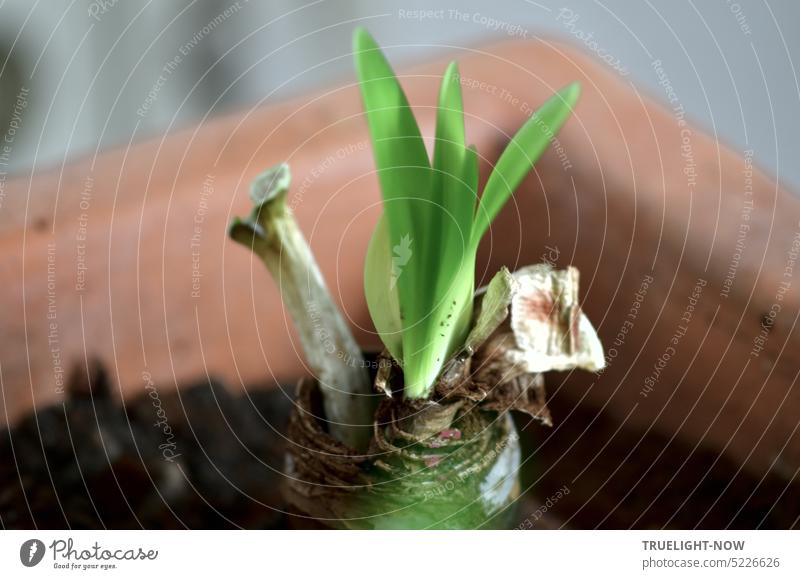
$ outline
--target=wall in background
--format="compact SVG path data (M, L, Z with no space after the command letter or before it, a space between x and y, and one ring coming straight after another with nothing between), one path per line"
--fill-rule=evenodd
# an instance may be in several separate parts
M274 1L218 0L167 2L120 0L76 0L60 3L25 0L0 0L0 131L8 127L4 140L11 145L0 160L1 171L24 172L61 163L64 159L160 134L232 109L280 99L332 82L351 82L350 33L357 24L367 25L395 62L406 62L477 45L492 38L554 36L573 40L609 63L611 68L657 98L681 104L689 117L739 151L752 150L756 163L792 187L800 186L800 87L793 59L800 59L800 37L794 32L800 19L800 4L794 0L722 0L566 1L542 0L464 1Z

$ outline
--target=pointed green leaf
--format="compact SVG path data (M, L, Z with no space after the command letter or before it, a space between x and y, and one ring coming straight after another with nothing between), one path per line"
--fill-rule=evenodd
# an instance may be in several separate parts
M374 155L387 215L391 243L397 243L402 236L413 234L421 216L428 212L427 202L430 186L430 163L417 123L406 97L390 65L374 40L364 28L358 28L354 35L354 50L355 64L373 144Z
M425 245L426 225L431 205L429 201L431 178L430 162L417 123L403 91L391 67L374 40L364 29L360 28L354 33L354 55L356 68L373 145L373 151L383 198L389 248L402 247L403 243ZM402 339L404 343L412 339L406 330L425 315L423 261L420 256L408 255L401 275L396 277L398 299L403 330ZM391 260L391 253L386 253L386 259Z
M517 132L500 157L486 184L475 218L472 239L473 244L477 245L489 226L513 192L530 170L549 144L551 140L568 118L580 94L580 85L576 82L565 87L545 102Z
M465 133L462 96L458 68L456 62L451 62L443 77L440 91L437 114L436 137L434 147L433 164L434 172L431 199L442 214L438 222L447 224L448 230L442 233L443 238L454 237L458 234L464 240L469 240L474 210L475 195L467 190L468 184L464 181Z
M374 231L367 250L364 269L364 288L369 311L377 332L386 348L395 360L402 365L402 325L397 287L397 270L404 259L404 255L392 255L386 218L382 215Z
M426 288L419 297L425 300L425 315L408 328L404 342L406 397L413 398L427 396L444 363L456 349L461 347L471 321L474 286L474 253L469 246L476 198L473 175L475 153L465 147L465 131L460 80L457 65L451 62L443 77L439 98L434 149L431 203L426 230L428 234L424 255Z

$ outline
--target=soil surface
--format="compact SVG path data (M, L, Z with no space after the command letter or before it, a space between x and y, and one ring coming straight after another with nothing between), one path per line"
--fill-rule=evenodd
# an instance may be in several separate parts
M199 384L164 394L155 385L142 396L123 405L112 397L104 371L95 367L91 381L84 376L73 379L69 401L31 414L11 429L0 431L0 526L6 528L284 528L288 525L280 492L284 432L292 404L285 388L253 388L247 395L233 396L217 382ZM550 430L534 424L522 428L524 456L530 456L522 474L523 488L528 488L518 506L518 528L795 528L800 526L800 482L769 474L762 479L747 474L727 458L702 447L695 449L652 432L646 433L623 426L590 408L566 408L566 400L553 400L550 405L555 418L568 416L555 437Z

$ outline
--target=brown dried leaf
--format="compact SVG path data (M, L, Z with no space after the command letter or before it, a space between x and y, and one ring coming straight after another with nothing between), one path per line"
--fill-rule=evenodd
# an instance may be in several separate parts
M547 406L544 380L542 374L531 374L525 373L498 385L489 392L486 400L482 405L483 409L496 411L501 413L512 410L523 412L547 426L552 426L551 415Z
M385 349L377 356L377 371L374 386L375 390L386 395L388 398L392 398L393 394L392 385L392 380L395 374L394 369L394 361L390 353Z

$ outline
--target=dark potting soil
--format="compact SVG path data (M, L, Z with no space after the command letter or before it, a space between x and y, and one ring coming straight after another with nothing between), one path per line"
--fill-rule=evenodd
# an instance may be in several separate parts
M113 399L103 370L95 366L91 381L85 375L72 378L70 398L64 404L41 409L0 434L0 525L4 528L283 528L287 524L280 492L285 426L292 407L288 389L258 388L238 397L216 382L205 382L174 392L161 392L156 385L125 405ZM762 479L747 474L727 458L706 449L687 446L652 432L646 434L619 424L589 408L578 407L561 426L557 436L537 424L522 429L524 451L535 452L522 474L523 488L528 488L518 507L519 528L693 528L797 528L800 515L800 485L771 473ZM571 414L563 398L550 405L556 418Z
M87 380L73 379L69 391L76 392L65 404L45 408L25 418L13 429L0 433L0 524L6 528L226 528L230 527L271 528L283 526L279 488L283 455L281 432L291 408L291 401L278 390L253 390L248 398L233 396L216 381L190 386L179 392L161 392L156 386L146 390L144 395L123 405L112 398L103 371L96 370L91 393L84 386Z

